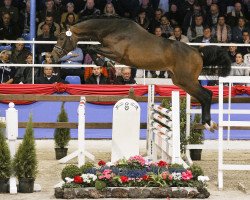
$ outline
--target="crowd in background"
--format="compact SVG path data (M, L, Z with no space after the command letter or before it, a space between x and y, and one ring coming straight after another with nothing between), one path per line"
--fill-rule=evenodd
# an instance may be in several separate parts
M250 18L250 0L94 0L37 0L36 3L37 10L36 15L36 41L56 41L60 32L65 31L86 16L91 15L99 15L120 16L133 20L150 33L160 37L167 38L187 43L239 43L250 44L250 26L249 22ZM17 63L21 64L32 63L32 57L31 50L29 45L24 45L23 40L29 40L30 24L30 0L3 0L0 4L0 40L16 40L19 42L15 45L1 44L0 63ZM60 82L67 83L67 76L79 76L81 83L92 84L136 84L134 77L141 76L139 70L137 71L133 68L117 69L113 67L113 62L99 55L97 56L104 61L101 67L90 68L76 67L69 66L69 67L54 68L49 67L39 68L35 68L34 72L35 78L35 83L49 83ZM1 83L32 83L32 68L14 67L0 66ZM229 55L234 66L247 66L250 62L250 47L243 47L237 48L232 45L228 50ZM62 64L93 64L92 58L78 47L60 59ZM50 53L54 46L50 44L36 44L36 50L35 63L52 64L53 60ZM163 71L160 72L148 71L145 76L156 78L165 78L168 74ZM249 76L249 70L239 69L232 70L231 75L244 75Z

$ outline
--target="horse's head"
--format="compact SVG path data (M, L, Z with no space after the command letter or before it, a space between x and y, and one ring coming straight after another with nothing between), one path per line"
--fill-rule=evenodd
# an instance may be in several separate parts
M57 63L61 57L68 54L71 51L76 48L77 42L77 38L74 34L74 33L69 30L68 31L60 33L60 35L58 37L57 43L54 47L52 53L51 53L55 62Z

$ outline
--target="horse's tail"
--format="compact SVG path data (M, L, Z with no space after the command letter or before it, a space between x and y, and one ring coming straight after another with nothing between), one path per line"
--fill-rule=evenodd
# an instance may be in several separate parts
M205 46L199 49L199 50L202 55L203 59L203 67L202 74L209 75L213 75L225 77L229 75L231 70L231 60L226 50L218 46Z

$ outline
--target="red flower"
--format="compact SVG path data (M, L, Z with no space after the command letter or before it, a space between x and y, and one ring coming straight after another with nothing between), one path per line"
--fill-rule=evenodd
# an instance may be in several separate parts
M99 166L103 166L106 165L106 162L102 160L101 159L98 163Z
M171 182L173 180L173 176L171 175L169 175L168 178Z
M161 160L161 161L158 162L158 166L160 167L164 167L167 166L167 162Z
M74 182L79 184L83 183L83 178L80 176L75 176L74 178Z
M124 183L128 182L128 177L126 176L121 176L120 178L122 183Z
M142 175L142 180L147 181L149 180L149 176L148 175L144 175L143 177Z
M182 172L182 179L186 181L187 181L193 178L192 172L189 170L185 171L187 172Z

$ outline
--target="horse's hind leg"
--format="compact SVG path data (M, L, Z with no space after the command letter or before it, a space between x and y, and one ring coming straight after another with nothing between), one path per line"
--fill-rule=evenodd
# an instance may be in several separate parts
M209 90L201 86L198 81L193 81L189 80L184 84L176 84L178 85L188 93L199 101L201 105L202 109L202 123L205 127L207 129L211 131L214 131L214 128L216 128L216 126L214 122L211 122L211 116L210 111L212 99L212 92Z

